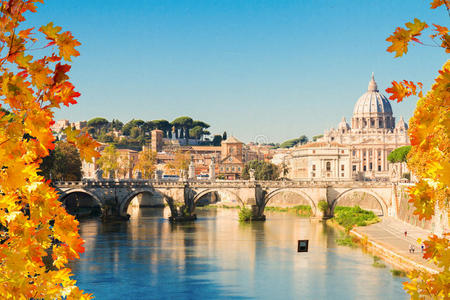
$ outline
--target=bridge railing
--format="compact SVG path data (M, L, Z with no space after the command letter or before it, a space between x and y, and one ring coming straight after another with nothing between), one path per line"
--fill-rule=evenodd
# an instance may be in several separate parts
M103 180L62 181L53 182L53 185L57 187L65 187L69 188L98 186L99 187L126 187L141 186L164 187L183 187L188 184L193 187L223 187L221 188L254 187L257 185L264 187L277 188L314 187L350 187L355 188L359 187L363 188L378 187L389 187L393 184L389 182L371 181L329 181L322 180L318 181L261 181L239 180L217 180L213 181L207 180L186 180L182 181L164 180L132 179L106 179Z

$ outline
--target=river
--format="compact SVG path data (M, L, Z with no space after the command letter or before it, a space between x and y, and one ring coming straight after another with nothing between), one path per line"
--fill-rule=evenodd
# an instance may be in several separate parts
M96 220L83 220L80 224L80 233L85 242L86 251L81 255L81 259L71 264L79 287L95 295L97 299L409 299L402 288L402 278L393 277L388 268L376 268L372 266L373 258L358 248L352 248L336 245L335 239L340 236L340 232L322 223L288 213L272 212L266 213L267 221L241 225L237 219L238 210L232 209L211 209L197 210L198 219L195 223L171 225L167 220L168 209L144 208L134 208L129 222L103 224ZM297 253L297 243L299 239L309 239L309 253Z

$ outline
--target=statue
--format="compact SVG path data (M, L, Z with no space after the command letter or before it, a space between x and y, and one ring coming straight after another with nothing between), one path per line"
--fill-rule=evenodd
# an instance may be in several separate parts
M95 180L103 180L103 170L100 169L96 169L95 174Z
M142 172L139 170L137 170L136 173L136 179L142 179Z
M215 158L213 157L211 157L211 162L209 166L209 180L214 181L215 179Z
M249 177L250 181L255 181L255 170L253 169L249 169Z

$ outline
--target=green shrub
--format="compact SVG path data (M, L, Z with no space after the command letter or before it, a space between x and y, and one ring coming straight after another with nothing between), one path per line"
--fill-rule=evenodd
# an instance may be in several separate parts
M341 246L355 247L357 246L353 239L350 235L346 235L342 238L338 239L336 239L336 243Z
M402 146L404 147L400 147L394 150L389 154L387 158L389 162L393 163L402 162L406 162L407 160L407 156L411 149L411 146Z
M393 276L398 277L406 277L406 272L402 271L403 270L392 269L390 270Z
M239 221L242 222L247 222L251 221L252 217L252 210L248 208L244 207L242 207L239 212Z
M373 258L373 262L372 266L378 268L385 268L386 266L380 259L379 257L375 256Z
M294 213L298 215L298 216L307 217L311 216L312 212L312 210L310 206L308 205L297 205L299 206L289 207L271 207L269 206L265 207L265 211L284 212Z
M347 207L337 206L334 211L334 218L338 224L344 227L347 232L351 230L355 226L366 226L375 223L379 222L381 220L371 211L367 211L362 209L358 206L351 207Z
M318 204L319 209L325 214L327 211L329 207L329 205L327 201L325 200L320 200Z

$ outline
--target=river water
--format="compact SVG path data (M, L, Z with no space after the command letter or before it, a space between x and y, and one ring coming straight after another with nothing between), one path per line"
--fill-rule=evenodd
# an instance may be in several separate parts
M171 225L167 220L168 209L136 208L129 222L103 224L96 220L81 220L80 231L85 241L86 252L72 266L79 287L95 295L97 299L408 299L402 288L403 279L392 276L388 267L383 269L372 267L373 258L358 248L352 248L336 245L335 239L340 236L340 232L320 222L286 213L266 213L267 221L241 225L237 219L238 210L232 209L219 209L197 210L198 219L195 223ZM299 239L309 239L309 253L297 253L297 243Z

